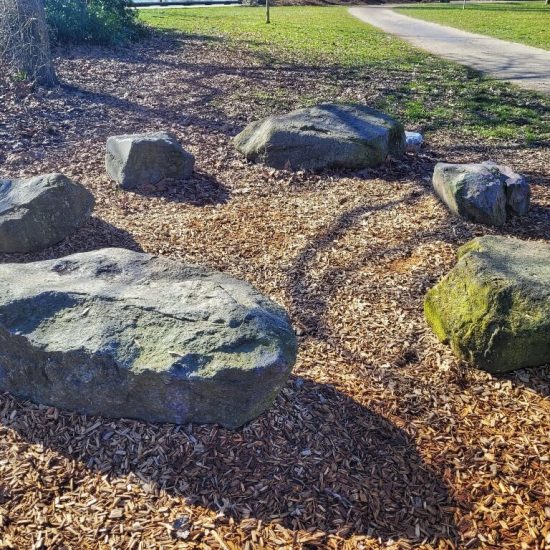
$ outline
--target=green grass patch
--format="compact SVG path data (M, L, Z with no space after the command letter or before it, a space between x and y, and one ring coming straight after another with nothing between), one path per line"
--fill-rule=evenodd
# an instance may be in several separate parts
M291 62L298 53L301 59L311 62L331 60L335 63L351 66L376 61L395 60L406 55L410 59L418 57L418 53L413 51L402 42L394 40L383 33L367 27L358 20L350 16L344 8L322 7L272 7L272 23L266 26L264 12L262 8L225 7L185 9L142 10L139 15L144 22L160 29L180 31L214 41L222 39L230 41L237 46L250 48L259 53L270 54L273 47L278 47L278 61L284 61L285 53L292 54L286 57Z
M453 27L472 32L550 50L550 6L545 6L541 0L536 2L515 2L495 4L479 4L466 2L465 10L458 4L432 4L398 8L395 11L412 17Z
M448 128L485 139L510 140L525 145L546 143L550 141L550 99L480 75L474 71L425 53L356 19L342 7L275 7L272 11L272 25L265 25L263 9L237 7L233 8L210 8L145 10L140 12L141 21L165 31L184 33L189 39L212 41L212 48L222 47L233 56L249 56L254 66L278 68L282 71L313 74L321 92L301 86L299 79L292 85L274 90L256 79L251 89L227 92L241 94L239 100L264 101L266 111L270 106L280 111L291 106L312 104L321 101L359 101L398 116L407 124L424 131Z

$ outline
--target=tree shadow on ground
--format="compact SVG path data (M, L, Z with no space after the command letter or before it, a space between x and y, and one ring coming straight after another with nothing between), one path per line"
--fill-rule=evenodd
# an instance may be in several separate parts
M286 106L279 110L287 110L302 98L304 86L308 89L307 96L315 95L314 83L339 83L340 88L360 86L371 99L371 106L388 109L406 117L403 107L409 101L422 100L426 112L446 105L447 90L461 102L460 112L463 126L483 126L486 130L505 124L509 126L515 124L520 128L527 122L523 114L514 113L516 109L524 109L528 102L529 109L544 115L549 109L543 97L532 93L506 89L472 69L460 68L462 77L475 87L466 94L460 78L453 72L449 76L444 70L431 86L438 86L442 89L436 96L420 94L413 88L419 84L416 76L417 62L411 60L410 71L399 65L373 59L366 68L363 64L355 66L309 63L294 59L291 64L281 55L270 50L267 54L248 40L235 41L221 40L228 48L243 49L244 53L237 56L238 62L230 64L209 58L205 61L184 53L202 42L220 37L186 35L177 31L155 32L152 39L127 51L123 49L121 58L114 58L124 63L119 73L127 72L126 63L137 63L144 66L144 81L150 80L145 75L159 69L185 77L179 79L182 87L190 91L183 104L177 105L177 95L181 88L163 90L165 105L144 105L130 99L122 99L106 91L66 86L68 93L76 93L80 101L103 104L127 112L134 110L143 117L155 117L171 122L180 122L184 110L186 124L207 128L226 128L225 132L232 136L242 128L243 120L249 121L261 115L254 108L256 92L260 97L259 103L273 101L273 88L288 90L285 96ZM229 115L219 103L225 102L228 91L215 84L218 77L222 79L230 78L230 92L240 91L249 108L240 115ZM423 130L435 130L449 126L451 114L440 117L428 113L420 120ZM102 50L86 49L81 52L82 58L87 59L109 54ZM440 61L426 60L425 70L430 73L439 68ZM295 80L305 80L309 84L296 87ZM380 81L384 82L384 94L378 94ZM248 84L243 87L236 86L236 78ZM389 105L386 98L392 98Z
M227 203L230 198L230 190L216 178L204 172L195 170L190 178L177 182L164 181L154 186L145 186L131 191L144 196L158 197L162 197L171 202L186 203L195 206L217 205Z
M140 252L141 248L130 233L96 217L92 217L72 234L60 242L44 250L31 253L0 254L0 263L23 263L63 257L74 253L85 252L107 247L124 248Z
M550 207L532 201L529 212L526 216L510 218L504 226L500 228L500 233L522 239L550 239Z
M224 96L224 91L208 83L209 76L189 78L185 85L201 90L201 94L181 105L177 103L167 106L163 101L168 101L170 97L159 98L159 105L147 105L106 92L101 92L71 85L63 85L63 89L69 99L77 105L81 103L95 105L99 104L130 116L126 121L124 133L140 133L152 123L157 125L170 126L176 125L183 127L192 125L205 130L222 132L232 136L240 131L240 126L233 118L229 117L220 108L211 104L215 99ZM118 120L108 123L110 134L121 134L121 129ZM194 110L209 105L208 113L197 114Z
M366 239L361 251L344 265L326 265L320 271L317 264L318 259L344 239L347 233L361 224L369 223L370 217L404 205L412 208L427 195L435 195L431 185L420 184L421 188L414 189L403 197L377 204L367 200L362 204L344 212L306 244L286 272L286 285L289 302L288 308L294 323L303 335L326 343L348 361L358 364L365 364L362 355L348 347L338 332L329 322L329 312L333 296L337 293L343 284L351 284L354 273L373 262L380 266L389 266L391 262L410 257L418 246L432 242L447 243L457 247L477 236L484 234L500 234L525 239L550 239L550 208L540 204L533 204L527 216L513 217L501 229L467 222L450 213L434 228L409 235L404 235L398 245L390 246L379 241L371 243ZM424 270L408 273L407 287L410 291L410 297L416 300L421 312L423 298L428 289L435 285L443 273L426 274ZM544 395L548 393L548 381L542 369L531 369L507 376L519 385L525 385ZM393 357L389 352L384 359L397 367L402 367L418 362L417 350L413 346ZM419 339L418 330L410 326L401 325L394 329L399 331L399 340L413 342ZM400 376L399 368L388 374L390 378Z
M153 425L129 420L114 421L62 412L54 419L46 407L36 407L5 394L0 399L3 424L18 432L26 442L40 444L81 463L71 477L75 485L92 470L114 479L132 475L132 482L147 486L147 490L185 498L187 504L206 507L238 521L249 518L278 523L290 529L301 529L320 534L316 542L321 548L327 534L366 535L384 540L397 539L440 541L457 539L453 517L454 502L440 474L424 461L407 433L330 386L293 377L279 395L273 408L243 428L233 431L214 426ZM44 499L50 489L42 484L40 490ZM12 410L33 408L32 414Z
M379 262L383 257L391 258L405 251L410 252L413 246L418 245L418 235L412 240L405 240L399 248L385 247L381 250L365 243L364 251L349 264L325 270L320 280L318 275L312 292L308 283L309 273L318 255L329 249L351 229L362 221L365 216L392 209L401 204L412 206L423 197L423 192L415 190L403 198L373 205L368 202L343 213L328 227L322 231L302 249L287 271L287 288L291 301L290 310L295 321L308 335L328 342L339 339L332 333L325 320L332 294L340 287L340 281L345 280L347 276L374 258ZM437 237L445 237L445 232L442 228ZM319 288L323 289L322 293L317 292Z
M225 42L225 38L216 35L198 34L188 35L176 30L157 28L159 29L151 29L147 37L143 38L138 42L131 43L130 45L116 46L84 45L61 45L54 47L52 53L54 57L70 59L92 59L98 61L121 60L128 64L139 64L152 62L159 49L164 52L169 51L174 51L178 48L192 41L208 43L214 43Z

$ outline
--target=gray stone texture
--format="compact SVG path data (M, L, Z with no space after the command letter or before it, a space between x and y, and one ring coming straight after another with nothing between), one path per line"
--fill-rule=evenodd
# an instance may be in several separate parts
M91 216L94 205L94 198L90 191L80 184L73 182L61 174L48 174L26 179L0 179L0 252L9 253L19 252L23 253L39 251L61 241L72 233Z
M315 170L344 168L349 169L360 169L381 165L389 155L398 159L405 152L405 138L403 126L397 121L385 114L364 106L323 104L298 110L286 114L273 116L250 124L234 139L235 147L251 161L262 163L280 169L304 169Z
M123 249L108 248L52 260L23 264L0 264L0 388L36 402L89 414L137 418L152 422L197 423L215 423L234 428L256 417L271 405L290 374L297 353L297 343L288 317L282 309L246 283L221 273Z
M502 226L511 215L524 215L529 211L530 197L530 188L524 177L514 172L508 167L489 162L485 162L478 164L456 164L438 163L434 169L433 180L434 190L442 201L451 211L467 220L488 225Z
M187 178L192 174L195 160L192 154L184 150L177 140L172 134L165 132L157 132L141 134L113 136L108 138L106 148L106 156L105 160L107 173L121 187L125 189L135 189L143 186L154 185L165 179L180 180Z

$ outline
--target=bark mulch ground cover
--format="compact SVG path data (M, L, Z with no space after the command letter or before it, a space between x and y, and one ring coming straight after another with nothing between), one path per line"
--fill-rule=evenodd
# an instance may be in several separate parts
M31 91L24 84L4 82L0 89L0 175L61 171L92 189L98 202L93 220L72 237L42 254L2 256L1 261L29 261L107 246L122 246L217 268L247 280L289 309L300 339L300 354L294 374L271 410L238 431L211 426L152 425L137 421L87 417L23 401L6 394L0 396L0 548L208 548L217 549L294 548L456 548L541 549L550 547L549 371L547 367L496 377L461 365L427 328L422 315L423 294L453 265L456 247L474 236L498 231L453 218L435 198L429 184L434 162L494 159L529 175L534 204L528 217L515 220L497 232L529 239L550 240L550 149L462 133L458 126L431 129L425 152L376 169L352 173L291 173L249 164L232 148L230 140L247 122L271 112L299 106L305 91L310 98L365 101L395 86L389 71L362 78L334 68L280 64L276 70L253 50L234 51L221 39L192 36L155 36L130 50L70 49L56 59L62 88ZM192 180L134 192L118 191L105 175L103 157L106 138L112 134L161 129L172 130L198 159Z

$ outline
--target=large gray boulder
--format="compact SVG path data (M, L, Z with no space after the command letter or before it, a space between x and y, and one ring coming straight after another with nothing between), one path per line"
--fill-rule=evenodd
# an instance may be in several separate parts
M248 284L221 273L123 249L109 248L36 263L0 265L0 388L33 401L90 414L143 419L147 421L216 423L234 428L256 417L271 405L290 373L295 360L297 345L293 329L284 310L263 296Z
M550 362L550 244L496 236L485 236L474 239L458 250L459 262L434 288L428 292L425 301L425 313L427 321L441 341L448 343L459 357L489 372L500 373L524 367L540 366Z
M59 242L71 234L90 217L94 206L93 194L80 184L73 182L61 174L48 174L26 179L0 179L0 252L7 253L19 252L23 253L38 251Z
M127 189L133 189L148 185L154 185L165 179L180 180L188 177L192 174L195 160L192 154L184 150L177 140L172 134L165 132L113 136L108 138L106 148L106 169L108 174L121 187Z
M433 186L437 194L442 201L451 211L467 220L488 225L502 226L511 215L524 215L529 211L530 195L530 188L524 177L512 171L509 167L490 162L484 162L479 164L458 164L438 163L435 168L433 176Z
M327 168L339 168L360 169L381 165L389 155L395 158L401 157L405 150L405 136L403 126L388 115L364 106L351 106L327 104L297 110L286 114L274 116L253 123L246 127L234 140L236 148L250 160L281 169L302 169L319 170Z

